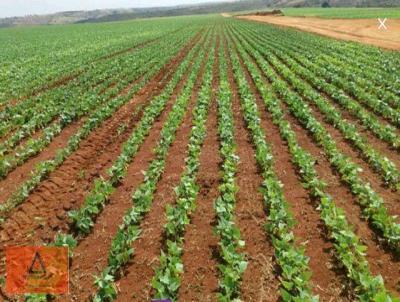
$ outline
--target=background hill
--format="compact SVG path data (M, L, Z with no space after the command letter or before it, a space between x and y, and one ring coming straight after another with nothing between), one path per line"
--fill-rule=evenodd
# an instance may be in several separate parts
M235 1L222 1L219 3L206 3L194 5L189 5L169 7L138 8L126 9L107 9L88 11L73 11L44 15L33 15L0 19L0 27L27 25L42 25L59 24L78 23L97 22L118 21L138 18L172 16L196 14L201 14L242 11L286 7L300 7L321 6L323 2L328 1L331 6L381 7L400 6L400 0L239 0Z

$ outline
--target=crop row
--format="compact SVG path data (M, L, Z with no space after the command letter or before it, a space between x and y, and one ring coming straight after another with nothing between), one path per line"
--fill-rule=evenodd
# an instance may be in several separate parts
M312 53L313 48L317 50L319 54L326 54L330 58L334 58L346 64L346 68L351 68L351 66L355 66L363 71L362 77L370 76L374 81L376 86L382 86L387 90L391 91L395 95L399 95L400 87L400 79L397 73L395 72L400 61L396 54L382 51L374 47L369 47L364 45L360 45L356 43L344 43L332 39L322 38L316 35L310 34L305 34L299 35L298 32L290 29L278 29L274 26L257 26L254 24L242 22L242 25L248 27L257 32L258 37L262 37L266 35L279 36L279 41L287 41L295 50L307 53L311 50L309 58L313 61L317 58Z
M158 42L145 47L136 49L126 54L113 57L109 59L91 63L84 73L80 74L64 85L50 89L36 96L30 97L15 104L8 104L1 112L0 132L2 136L13 130L23 127L8 139L6 146L11 147L19 141L17 140L27 136L37 129L42 128L50 122L57 116L67 115L73 112L74 107L70 106L79 104L91 95L88 90L96 89L100 93L118 81L131 74L132 70L135 71L138 67L133 65L135 57L140 54L139 58ZM160 43L164 39L160 39ZM131 66L131 69L126 68Z
M69 25L61 27L31 27L15 29L3 29L0 34L0 39L2 43L2 48L0 54L0 60L3 64L0 68L0 104L23 97L28 96L60 78L73 76L89 68L94 61L120 53L128 51L142 44L169 33L198 24L200 20L191 20L187 18L182 18L173 22L169 20L143 20L118 24Z
M103 90L102 85L93 91L89 90L82 95L76 98L70 98L68 104L64 104L65 108L60 112L53 113L50 106L44 106L45 110L37 115L31 114L34 116L31 121L40 121L41 124L46 119L43 115L49 114L49 120L53 119L53 114L59 115L56 121L44 129L42 136L28 140L26 144L17 148L14 154L2 157L0 163L0 177L4 177L18 165L22 164L26 160L32 156L42 151L53 139L57 135L68 125L77 119L89 113L98 107L108 102L110 98L118 96L125 87L132 81L139 81L144 76L158 69L159 57L155 57L151 60L148 59L153 52L163 47L163 42L160 43L146 49L122 63L117 68L121 74L115 80L117 85L104 94L100 93ZM24 125L20 132L19 130L1 146L4 153L13 148L16 143L26 135L25 130L29 128L30 122ZM180 46L185 40L185 36L181 38Z
M54 123L44 129L39 137L34 137L27 140L25 144L16 147L12 154L8 154L1 158L0 165L0 177L4 178L19 165L23 164L28 159L44 150L58 134L60 134L64 128L75 120L91 112L95 109L107 103L108 100L118 95L122 89L126 86L128 80L133 81L147 73L152 73L153 70L157 70L157 65L153 64L156 62L148 62L147 56L134 62L140 66L131 76L125 78L127 81L122 81L118 82L117 86L111 89L105 95L99 95L100 88L90 92L92 96L91 98L86 98L86 104L82 103L75 107L73 112L66 114L62 113L62 117L57 119ZM7 150L3 149L4 152L14 148L13 144L18 142L14 138L18 137L18 141L22 139L24 135L20 136L17 132L13 137L9 138L13 141L12 148L9 144L11 140L7 140L3 146L7 145Z
M218 94L217 98L218 102L218 129L220 145L220 155L223 161L221 166L222 170L222 179L219 188L219 195L214 204L214 208L217 218L217 224L215 229L220 238L219 245L219 254L222 260L218 267L221 275L219 282L220 292L218 296L219 301L233 301L240 298L240 282L247 265L244 254L240 252L246 243L241 238L239 229L235 224L235 216L236 194L239 189L236 184L235 177L238 168L237 165L239 158L236 152L236 148L234 134L234 119L232 109L232 95L231 88L228 81L227 66L225 55L221 47L219 53L219 65L220 81Z
M279 46L284 46L286 50L293 52L300 53L316 65L326 69L336 76L344 78L353 85L361 87L366 91L377 97L397 109L400 104L399 94L393 91L392 87L394 83L392 78L387 74L380 75L374 68L371 68L371 64L363 64L357 61L358 57L347 54L344 56L339 54L331 44L322 47L318 46L314 43L301 43L298 38L294 39L285 35L279 42ZM277 42L273 40L277 32L266 32L262 26L261 29L263 32L262 37L272 43ZM260 28L252 28L254 31ZM381 89L383 85L385 89ZM246 26L242 27L240 28L246 28Z
M167 102L170 98L173 91L189 69L192 61L197 56L198 65L205 50L203 49L199 52L208 36L203 34L203 36L187 55L181 63L162 92L151 100L149 104L145 109L142 117L132 134L131 138L123 145L122 152L109 171L110 177L109 182L101 178L94 181L94 188L86 198L83 206L77 211L71 211L70 216L74 217L80 215L81 223L85 221L92 221L93 217L89 216L90 209L93 216L95 211L97 215L100 211L102 206L114 189L113 187L122 181L126 173L127 166L145 138L150 130L154 122L164 109ZM59 246L68 246L70 251L70 258L73 254L73 250L77 245L90 230L90 226L82 227L73 219L76 224L76 229L78 236L67 234L58 233L55 238L54 245ZM27 295L26 300L31 302L48 301L49 295ZM99 287L102 287L102 280L98 279ZM83 216L86 213L87 217Z

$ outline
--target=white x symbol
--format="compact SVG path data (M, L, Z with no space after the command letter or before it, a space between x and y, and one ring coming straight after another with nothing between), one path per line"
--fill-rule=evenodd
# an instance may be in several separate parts
M385 28L383 29L387 30L387 28L385 24L385 23L387 20L387 18L386 18L383 20L382 21L379 17L378 20L380 24L378 29Z

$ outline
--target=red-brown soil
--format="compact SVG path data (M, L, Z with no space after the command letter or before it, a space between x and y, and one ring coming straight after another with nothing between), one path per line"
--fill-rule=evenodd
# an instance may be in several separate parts
M379 29L379 22L375 19L326 19L310 17L267 16L257 16L251 15L249 16L241 16L237 18L278 25L281 26L290 27L338 39L353 41L373 45L384 48L396 50L400 50L400 37L399 33L400 27L400 20L396 19L391 19L386 23L388 30Z
M5 202L20 185L29 178L36 165L42 161L54 158L58 150L67 146L69 138L76 134L86 120L87 116L84 116L62 129L61 133L56 136L47 147L46 147L37 155L30 158L20 166L18 166L7 175L7 178L0 180L0 195L1 193L0 203ZM127 94L132 87L140 82L144 78L141 76L136 80L135 80L126 87L122 91L119 95L122 96ZM34 133L30 138L35 139L44 135L44 128ZM144 102L140 102L134 109L140 113ZM25 137L17 147L24 147L24 143L29 139ZM123 107L126 113L133 108L128 108L129 104ZM139 95L143 94L143 89L137 93ZM126 124L123 120L120 125ZM19 151L15 149L13 153L17 152ZM134 104L132 100L130 104Z
M361 210L356 199L347 186L342 183L336 171L331 166L324 154L298 122L288 112L287 117L296 133L300 145L313 155L317 160L316 168L319 175L328 185L326 192L331 195L338 206L344 209L348 220L353 226L356 233L361 239L363 244L368 247L367 256L371 269L374 274L381 274L385 281L386 286L394 292L397 292L397 285L400 280L399 260L388 250L378 242L376 235L366 221L362 218Z

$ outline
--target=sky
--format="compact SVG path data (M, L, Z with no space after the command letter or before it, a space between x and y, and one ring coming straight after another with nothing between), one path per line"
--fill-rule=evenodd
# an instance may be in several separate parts
M0 17L22 16L30 14L43 14L73 10L89 10L107 8L125 8L144 7L165 6L169 6L185 4L191 4L207 2L219 2L222 0L148 0L144 1L136 0L0 0Z

